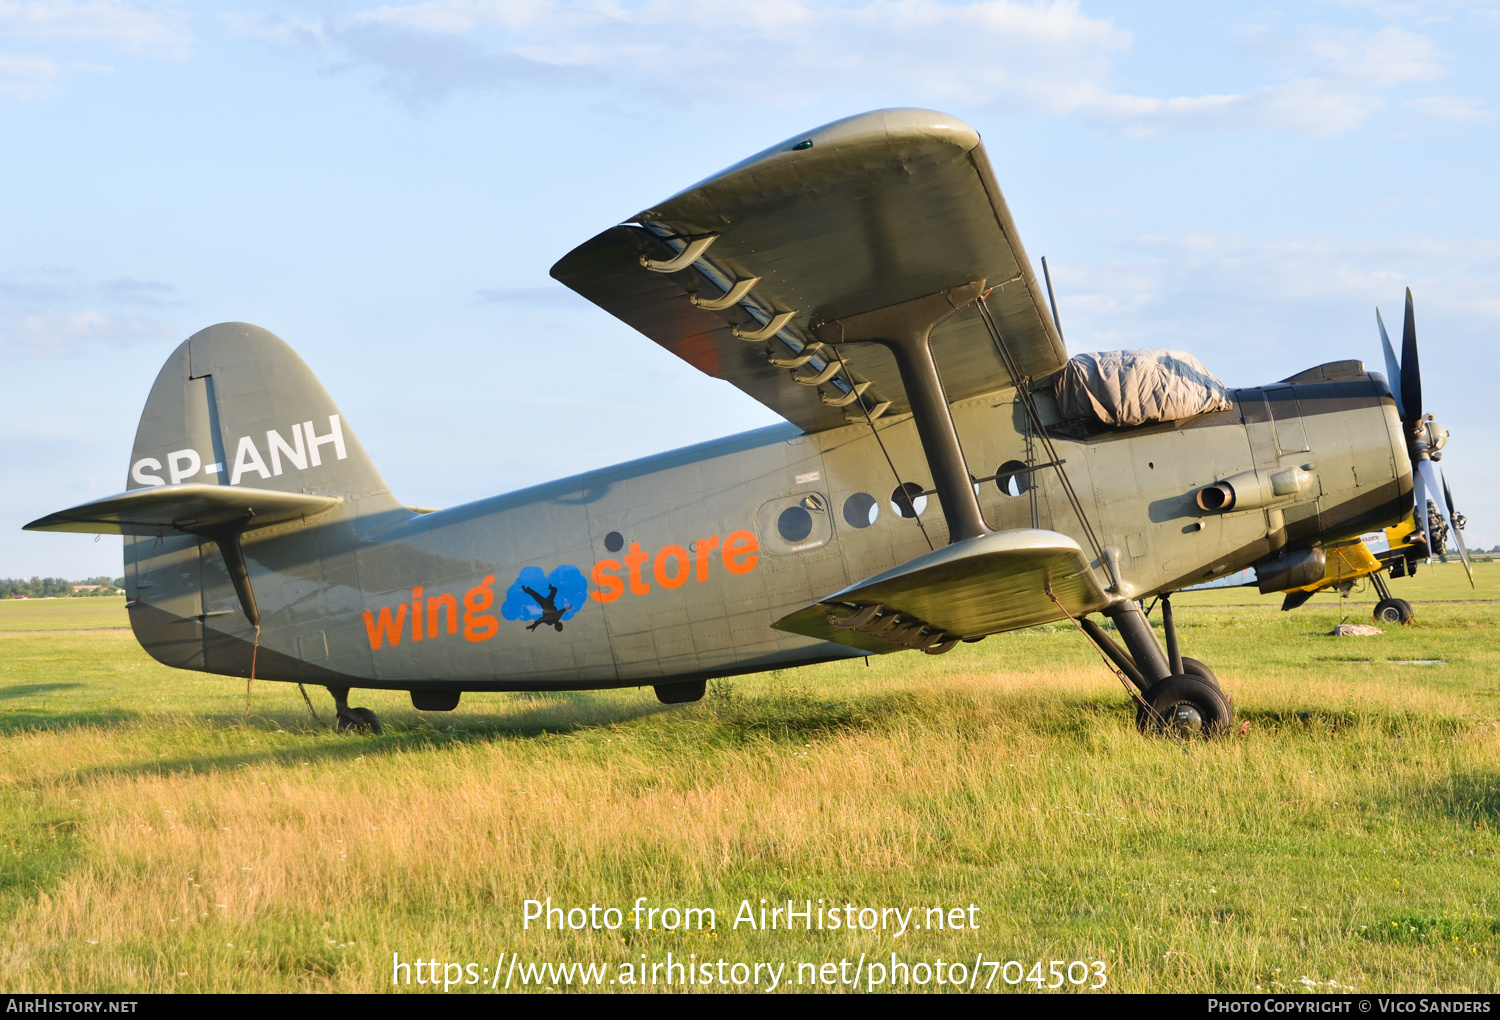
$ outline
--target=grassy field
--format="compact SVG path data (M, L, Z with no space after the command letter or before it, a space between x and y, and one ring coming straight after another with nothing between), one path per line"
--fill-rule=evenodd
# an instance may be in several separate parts
M124 597L107 597L0 600L0 632L104 629L129 627Z
M623 963L681 958L790 964L781 979L796 989L797 962L927 960L1105 961L1109 990L1493 991L1500 987L1500 602L1443 603L1452 567L1392 585L1420 607L1416 625L1361 639L1325 636L1342 619L1365 620L1369 606L1336 600L1281 614L1267 598L1256 608L1178 604L1184 651L1215 666L1249 733L1220 743L1186 745L1137 735L1121 689L1076 631L1058 625L995 638L935 658L907 654L718 682L702 704L665 708L646 690L568 696L468 695L455 714L415 713L402 694L359 694L388 724L382 738L340 736L312 722L295 687L258 683L247 727L242 682L168 670L147 659L127 632L32 634L104 611L92 601L57 600L28 627L0 608L0 813L1 988L7 991L381 990L391 988L392 955L494 968L501 952L532 961ZM976 904L978 930L768 931L731 927L741 899L924 910ZM550 897L557 906L618 906L628 919L620 932L522 930L522 901ZM641 895L655 906L714 906L716 932L632 931L628 908ZM1495 599L1500 570L1491 563L1477 598ZM310 690L326 720L327 693Z

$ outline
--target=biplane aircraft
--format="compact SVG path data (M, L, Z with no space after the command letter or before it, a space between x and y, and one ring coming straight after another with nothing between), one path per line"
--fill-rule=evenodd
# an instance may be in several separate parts
M1321 591L1335 591L1343 598L1349 598L1361 580L1368 578L1378 599L1371 612L1376 623L1409 624L1415 616L1411 602L1393 595L1384 575L1399 578L1415 574L1421 561L1431 562L1431 556L1445 557L1450 536L1447 523L1430 497L1427 501L1427 528L1418 528L1415 511L1396 525L1352 539L1324 542L1325 570L1323 576L1313 582L1285 589L1281 609L1286 612L1300 607ZM1258 583L1251 568L1239 574L1183 589L1190 591L1223 587L1254 586ZM1459 532L1465 527L1465 517L1455 509L1451 494L1443 478L1444 495L1450 518ZM1454 541L1462 544L1461 534Z
M976 131L953 117L925 110L885 110L848 118L786 140L610 228L562 257L551 276L710 376L727 381L778 412L786 423L434 512L404 506L393 494L331 399L291 347L259 327L227 322L194 334L170 355L144 406L124 493L43 517L28 529L123 533L130 623L147 652L174 667L328 687L342 728L380 728L374 713L348 705L351 688L406 690L419 711L453 710L464 692L569 690L651 685L665 704L701 699L710 678L907 650L933 655L1002 632L1071 618L1119 671L1143 729L1209 734L1229 728L1233 710L1210 668L1180 653L1169 593L1254 565L1267 592L1323 577L1326 546L1407 516L1448 435L1422 408L1411 297L1406 316L1398 392L1356 360L1332 361L1269 384L1229 390L1189 356L1165 351L1069 356ZM1164 647L1137 600L1164 595Z

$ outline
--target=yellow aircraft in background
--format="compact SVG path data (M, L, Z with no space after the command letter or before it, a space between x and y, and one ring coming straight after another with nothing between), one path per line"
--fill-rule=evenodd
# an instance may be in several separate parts
M1426 536L1418 525L1414 511L1399 523L1383 530L1389 548L1378 553L1371 550L1363 537L1325 546L1326 564L1324 578L1307 585L1286 590L1282 608L1285 612L1303 605L1317 592L1333 589L1346 596L1360 579L1369 577L1380 598L1373 611L1375 621L1390 624L1406 624L1413 618L1413 609L1408 601L1392 596L1383 573L1388 572L1393 579L1414 574L1420 561L1427 559L1431 553L1441 555L1446 551L1448 528L1440 520L1436 526L1428 519L1433 540L1431 551ZM1461 530L1465 522L1461 514L1453 518L1457 528ZM1429 518L1438 511L1431 505L1428 509Z

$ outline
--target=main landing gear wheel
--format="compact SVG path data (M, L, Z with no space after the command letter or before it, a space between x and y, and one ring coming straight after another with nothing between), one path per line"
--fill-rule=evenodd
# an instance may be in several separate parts
M348 701L349 688L329 688L329 692L335 700L336 708L336 729L340 732L367 732L377 736L382 733L383 727L377 715L367 708L349 706Z
M1162 734L1184 738L1213 737L1231 731L1233 724L1233 710L1227 699L1214 682L1199 676L1181 674L1163 678L1150 686L1143 696L1151 711L1141 706L1137 712L1137 725L1142 732Z
M1199 660L1184 656L1181 660L1185 674L1198 677L1210 683L1217 689L1222 689L1214 672L1205 664Z
M1414 615L1411 605L1405 599L1388 598L1380 601L1374 608L1373 617L1377 623L1405 625L1410 622Z

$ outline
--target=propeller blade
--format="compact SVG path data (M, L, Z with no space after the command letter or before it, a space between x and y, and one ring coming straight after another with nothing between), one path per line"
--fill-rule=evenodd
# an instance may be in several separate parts
M1420 466L1424 461L1418 461L1414 466L1413 474L1414 488L1414 505L1415 521L1424 536L1428 554L1425 558L1430 562L1433 545L1431 536L1427 505L1427 496L1423 476Z
M1443 501L1434 498L1434 502L1437 506L1439 513L1448 527L1450 537L1454 537L1461 554L1461 559L1473 586L1472 571L1467 554L1447 506ZM1436 467L1431 460L1423 459L1417 462L1418 472L1426 487L1436 497L1440 490ZM1429 551L1432 548L1429 534Z
M1477 588L1473 579L1472 570L1467 550L1462 538L1461 530L1451 522L1456 520L1457 514L1451 492L1446 479L1445 473L1439 469L1439 476L1442 482L1442 487L1450 521L1450 531L1458 549L1472 588Z
M1417 347L1413 304L1410 289L1406 289L1406 297L1400 384L1402 395L1401 403L1407 413L1403 420L1416 421L1422 417L1422 398L1419 361Z
M1377 306L1377 323L1382 343L1388 378L1398 412L1398 417L1404 422L1406 418L1401 393L1402 385L1399 363Z

